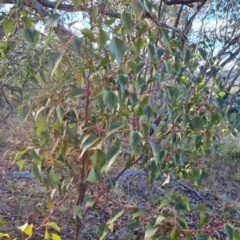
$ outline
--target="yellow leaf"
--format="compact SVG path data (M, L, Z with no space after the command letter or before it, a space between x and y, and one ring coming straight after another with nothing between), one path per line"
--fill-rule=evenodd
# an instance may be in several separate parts
M47 203L47 207L48 209L52 209L55 203L54 201Z
M44 240L48 240L51 239L50 235L47 229L45 231Z
M84 83L82 76L82 72L80 72L76 77L77 81L81 84L83 85Z

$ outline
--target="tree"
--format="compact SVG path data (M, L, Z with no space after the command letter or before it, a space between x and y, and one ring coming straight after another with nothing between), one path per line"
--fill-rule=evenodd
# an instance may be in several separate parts
M237 33L237 25L227 25L226 38L223 42L220 38L221 47L210 48L208 35L212 30L200 29L205 35L197 41L195 33L194 22L201 13L203 17L198 17L203 24L211 8L217 19L220 8L218 1L194 0L130 1L67 1L23 0L13 6L2 19L1 64L17 62L17 68L12 72L3 68L6 79L20 73L25 82L18 78L17 85L37 87L30 91L30 95L34 93L33 100L23 104L21 109L36 120L36 141L34 145L17 154L16 161L27 153L33 160L33 171L37 179L49 187L58 189L64 199L54 208L40 226L25 225L20 228L29 240L34 233L46 227L59 228L49 220L76 189L77 198L73 206L73 219L76 226L75 240L84 232L84 222L89 211L97 205L102 197L112 202L116 208L109 220L99 228L101 240L105 237L109 229L113 228L114 222L124 214L128 214L132 221L129 227L131 234L143 223L143 215L148 215L152 220L145 224L145 239L164 237L168 239L176 239L180 236L190 239L192 235L204 236L211 238L211 230L204 228L202 222L195 226L199 231L188 229L187 221L181 218L178 212L201 211L201 217L208 208L201 206L192 206L187 197L172 196L176 206L167 205L170 210L162 215L153 217L151 209L145 210L135 207L130 208L115 202L111 196L111 190L132 166L139 166L147 176L150 183L161 180L164 175L190 178L196 186L200 185L206 173L206 168L200 168L198 164L205 152L213 149L219 136L219 127L225 132L229 130L226 123L223 98L232 83L226 85L219 75L221 69L238 58L239 37ZM64 23L65 12L81 12L80 17L88 23L74 34ZM232 225L226 223L225 228L228 236L234 235L237 239L239 235ZM121 166L115 175L109 173L117 164ZM223 8L222 12L228 14L231 10ZM15 1L2 0L4 5ZM39 30L43 25L47 27L45 32ZM234 17L235 22L237 16L232 13L229 17ZM41 22L42 26L37 28L36 23ZM19 49L21 58L16 58ZM227 32L233 29L233 36ZM17 38L18 44L13 45ZM229 128L235 134L236 130ZM49 234L47 228L45 234Z

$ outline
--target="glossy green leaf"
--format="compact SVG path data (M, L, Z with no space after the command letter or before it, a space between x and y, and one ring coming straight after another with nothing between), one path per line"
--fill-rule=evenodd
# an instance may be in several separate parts
M54 172L53 168L52 168L49 173L49 179L54 182L57 183L59 183L60 182L58 177L56 173Z
M99 240L103 240L106 236L108 232L108 226L104 224L103 224L99 226L100 237Z
M118 103L118 96L114 93L116 92L109 91L107 90L104 92L103 99L107 104L110 109L112 109L116 107Z
M207 57L207 53L204 49L200 48L199 47L199 51L201 56L205 61Z
M26 160L19 160L19 162L18 160L16 164L18 165L20 171L22 171L24 167Z
M200 226L203 227L209 220L209 216L201 212L200 213Z
M82 214L82 210L81 206L77 205L74 205L72 206L73 210L73 216L78 217L81 219L83 215Z
M104 48L106 44L109 39L109 37L107 33L101 28L99 28L99 32L98 33L99 35L97 40L98 42L99 48L99 52L101 52Z
M93 167L92 167L89 172L88 176L86 180L92 183L96 183L98 180L99 179L98 176L97 176L95 171Z
M121 152L121 149L119 147L113 146L109 148L107 152L106 158L107 162L106 171L108 171L118 156Z
M51 75L52 77L55 72L58 66L62 59L62 53L60 52L56 52L54 53L50 53L48 56L48 64L51 70Z
M74 37L72 43L74 51L78 54L79 58L81 55L81 50L82 40L80 38L76 37Z
M33 168L33 172L36 178L37 179L41 182L43 182L43 177L41 167L40 165L34 165Z
M64 109L60 106L58 105L56 108L57 115L60 122L62 122L64 114Z
M96 202L97 198L95 197L88 197L86 201L86 207L88 207L92 208L93 206Z
M133 209L132 217L134 218L134 219L144 215L149 214L149 210L145 209L137 208L135 209Z
M177 229L175 228L172 230L170 235L172 240L177 240L178 239L180 235Z
M125 43L125 42L120 39L116 37L112 37L111 41L109 45L109 48L111 52L115 57L119 65L122 61L122 59L125 53L128 49L128 47Z
M130 32L132 28L131 14L126 12L123 12L121 15L121 19L124 26L128 32Z
M233 240L234 232L235 231L234 226L228 223L224 225L224 229L228 237L228 240Z
M49 227L59 232L60 232L60 227L54 222L48 222L44 224L44 226Z
M92 42L96 42L96 40L94 36L94 35L90 29L84 28L85 29L81 29L81 33L86 37Z
M150 142L152 148L154 159L156 165L157 167L160 162L160 153L162 150L163 149L159 146L151 142L151 144Z
M187 66L189 64L192 57L192 56L191 52L188 48L185 53L185 57L184 61Z
M135 154L138 148L138 146L141 142L142 138L142 135L137 131L132 131L130 134L130 145L132 154Z
M7 36L14 30L15 26L15 22L11 19L6 19L8 20L3 20L2 23L1 22L4 32L5 36Z
M119 209L115 209L111 217L108 221L107 224L109 224L114 223L117 219L123 215L124 211L125 210Z
M138 20L140 20L142 12L143 12L143 9L141 5L140 7L138 3L140 3L142 6L142 2L139 2L134 0L130 0L131 3L133 7L134 13Z
M154 54L155 56L155 50L153 46L149 44L147 49L148 53L148 57L149 57L151 64L155 59Z
M143 108L143 112L145 116L147 121L150 121L151 118L153 113L152 108L148 105L147 105Z
M91 135L87 137L83 144L82 149L81 156L83 156L83 155L87 149L91 148L96 142L97 141L99 140L99 137L92 135Z
M39 32L34 29L25 28L21 30L20 33L20 34L24 40L28 42L31 46L35 46L39 38Z
M156 60L159 61L161 57L162 57L165 52L166 51L162 48L158 48L160 47L156 46Z
M56 13L53 13L48 17L47 22L47 28L53 27L57 27L58 25L58 20L60 19L60 15Z
M217 76L217 74L219 70L219 68L215 66L211 66L211 73L213 78L215 79Z
M75 88L71 91L70 96L70 97L75 98L82 97L80 96L85 96L86 92L86 90L79 88Z
M108 137L110 135L123 127L123 125L119 123L113 122L111 122L108 130L107 133L106 137Z
M157 231L158 230L158 226L155 226L149 225L146 227L144 239L148 240L151 239L152 239L152 238Z

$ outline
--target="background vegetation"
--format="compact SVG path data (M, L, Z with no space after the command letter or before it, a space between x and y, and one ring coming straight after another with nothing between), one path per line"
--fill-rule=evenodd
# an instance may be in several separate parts
M27 0L17 1L1 0L0 52L1 56L1 99L2 108L1 119L5 124L10 115L20 113L27 125L22 125L25 134L13 160L19 170L31 178L26 170L32 171L37 182L33 183L25 197L29 199L33 196L36 207L34 217L30 214L10 226L3 215L1 219L2 232L0 237L8 239L195 239L240 239L239 229L235 219L239 219L239 208L227 199L227 207L234 205L234 214L217 218L215 209L206 201L207 192L202 198L196 189L203 183L203 188L212 184L219 174L230 171L236 185L239 181L238 167L232 172L230 165L239 164L238 140L229 141L231 135L236 137L238 132L239 58L240 51L239 1L205 0L94 1L74 0L69 1ZM146 200L142 203L129 193L138 189ZM195 201L186 193L179 191L181 187L202 200ZM26 199L21 198L22 213L26 214ZM0 135L0 147L6 147L3 140L7 135ZM12 184L12 189L21 189L24 185ZM127 185L125 184L132 175L137 179ZM121 201L121 195L128 196L127 201ZM204 183L209 168L211 174ZM39 203L40 196L45 199ZM127 192L121 192L122 186Z

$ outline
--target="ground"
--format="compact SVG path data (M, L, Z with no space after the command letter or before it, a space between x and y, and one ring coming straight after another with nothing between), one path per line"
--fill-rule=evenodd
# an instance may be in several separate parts
M211 218L208 224L203 227L210 228L220 227L210 233L214 239L226 239L223 229L223 224L228 220L235 226L240 226L240 156L230 154L228 159L226 148L224 154L218 158L212 158L209 164L208 176L200 188L196 188L183 179L165 187L164 194L160 188L161 184L159 181L154 185L147 184L146 177L142 174L131 174L127 177L121 179L118 186L104 198L96 209L90 210L84 221L85 226L81 239L98 239L98 226L108 220L112 213L112 208L113 202L127 209L134 206L141 207L147 209L152 208L152 213L145 218L146 222L153 217L168 211L166 207L158 208L164 200L171 201L169 197L171 193L175 192L176 194L189 196L191 203L195 205L204 204L211 210L208 214ZM13 161L15 152L23 149L23 145L26 141L26 133L30 129L28 124L24 124L15 116L5 122L1 121L0 126L0 159L1 163L0 168L0 176L1 180L0 191L0 232L7 232L18 239L23 239L16 227L22 225L27 222L37 227L48 213L51 204L56 204L61 201L62 197L57 196L49 203L49 195L44 186L26 173L23 177L18 171L18 166ZM61 229L61 234L62 239L73 239L74 233L74 226L70 219L72 211L69 206L75 201L72 195L52 218L51 221L57 222ZM128 237L130 232L127 226L131 223L131 219L126 212L116 223L112 233L107 235L106 239L144 239L144 227L142 224L139 229L135 231L132 237ZM197 221L199 221L199 214L188 213L187 217L189 228L194 228ZM37 240L43 239L44 232L40 231L32 238ZM230 153L234 152L231 148L230 144ZM240 141L236 138L235 143ZM25 172L31 169L24 169Z

